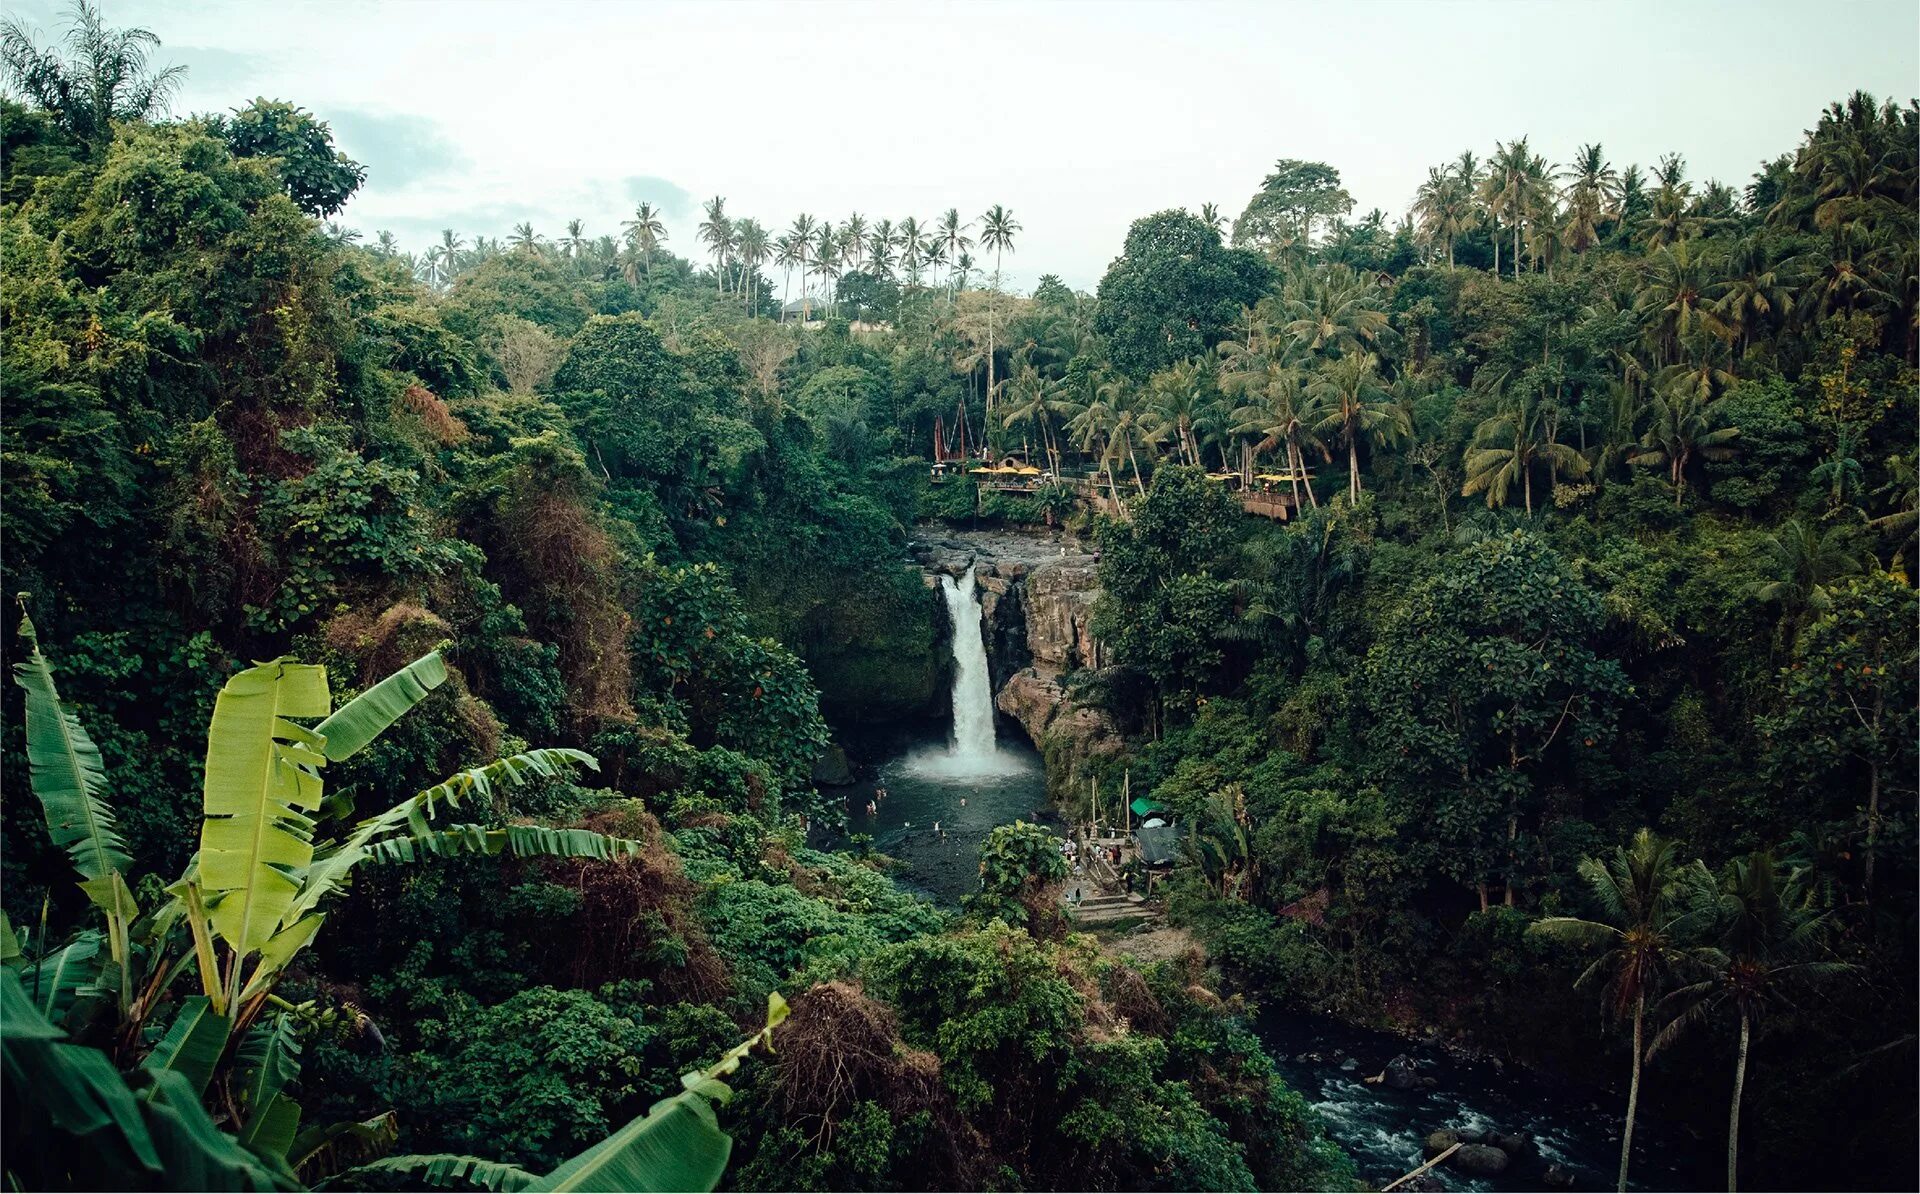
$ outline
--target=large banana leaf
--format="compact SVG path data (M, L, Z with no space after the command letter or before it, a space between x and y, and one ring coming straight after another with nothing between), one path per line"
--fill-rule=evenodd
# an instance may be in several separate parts
M30 784L42 806L52 842L66 850L83 880L99 881L131 869L131 860L117 831L110 806L101 795L107 782L100 753L75 716L61 705L50 666L41 651L32 621L23 615L19 629L30 650L26 660L15 665L15 681L25 692L25 725Z
M256 1159L215 1126L185 1076L175 1070L139 1071L146 1088L136 1093L101 1051L72 1044L35 1009L12 970L0 971L0 1058L10 1129L21 1129L9 1141L4 1164L10 1188L229 1190L294 1188L291 1171Z
M732 1141L719 1126L709 1101L701 1094L688 1091L656 1103L646 1115L632 1121L605 1140L572 1159L526 1188L536 1191L624 1191L640 1192L711 1191L717 1186L730 1156Z
M318 807L322 794L323 738L287 718L327 716L330 697L324 668L282 659L250 668L231 677L218 696L209 729L203 795L204 818L198 863L202 887L210 899L213 928L243 956L264 946L292 904L313 854L311 810Z
M448 857L477 854L490 856L582 858L601 860L639 856L644 846L640 842L578 829L557 829L543 826L517 825L491 829L467 823L418 837L401 836L377 842L368 848L367 860L374 863L413 862L425 856Z
M301 1108L283 1092L300 1074L300 1045L292 1019L283 1013L257 1024L245 1037L235 1053L240 1082L236 1091L245 1120L238 1137L241 1144L257 1152L287 1158L294 1142Z
M325 738L325 755L329 761L340 761L358 752L448 678L447 669L439 652L435 651L409 664L360 694L316 726L314 731Z
M711 1191L718 1185L730 1155L732 1141L719 1127L709 1099L727 1100L732 1092L720 1079L735 1072L754 1047L772 1048L773 1032L791 1011L778 992L769 994L766 1027L728 1052L713 1067L683 1075L684 1092L655 1104L647 1113L540 1179L528 1189L538 1191Z
M471 1190L475 1189L511 1193L530 1189L538 1179L536 1175L511 1165L456 1154L432 1154L385 1158L338 1174L319 1185L322 1190L338 1183L351 1188L391 1189L424 1186Z
M365 860L375 843L405 830L418 838L433 834L430 822L442 805L457 807L470 795L489 799L498 785L524 782L533 777L558 777L575 764L597 770L597 761L589 754L568 748L540 748L498 760L483 767L462 772L374 816L362 820L345 839L318 851L302 888L284 916L289 922L312 911L324 897L344 887L350 880L352 869Z
M231 1021L214 1013L206 996L193 996L185 1000L171 1027L143 1064L148 1071L172 1070L184 1076L197 1095L205 1090L230 1037Z

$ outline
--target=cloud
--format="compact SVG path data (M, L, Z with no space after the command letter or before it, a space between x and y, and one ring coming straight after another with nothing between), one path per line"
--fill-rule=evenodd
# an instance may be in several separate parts
M400 189L420 180L457 172L467 167L469 160L437 123L425 117L401 113L387 113L341 106L318 113L331 125L337 147L367 167L369 187Z
M669 219L680 219L689 217L695 213L695 200L689 191L668 179L650 176L633 176L623 180L621 184L632 204L645 200L654 203Z
M273 65L268 56L234 51L211 47L168 45L155 54L157 64L175 64L187 67L187 85L197 94L215 92L233 96L232 102L224 105L229 108L242 106L260 92L260 82L271 74Z

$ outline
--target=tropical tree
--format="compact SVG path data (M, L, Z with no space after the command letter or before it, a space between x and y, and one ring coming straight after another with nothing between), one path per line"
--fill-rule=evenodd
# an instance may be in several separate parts
M1850 967L1824 959L1823 939L1831 928L1830 913L1817 909L1812 892L1797 872L1784 873L1771 852L1763 850L1732 860L1713 883L1695 894L1701 919L1710 927L1715 944L1701 948L1696 955L1707 976L1675 989L1659 1002L1658 1012L1671 1017L1651 1043L1650 1056L1665 1049L1686 1032L1724 1011L1738 1024L1736 1059L1728 1126L1727 1190L1737 1191L1740 1121L1753 1030L1785 1004L1793 990L1812 986L1846 972Z
M161 42L152 31L138 27L115 29L107 27L97 6L84 0L73 0L63 41L67 54L38 45L33 32L16 16L0 21L0 70L8 84L48 113L74 139L98 153L110 142L115 121L145 120L161 115L186 73L185 66L173 65L156 70L149 66L150 54Z
M1583 253L1598 243L1602 224L1619 218L1619 175L1606 160L1600 143L1589 143L1581 146L1572 161L1560 176L1566 184L1563 194L1566 218L1563 234L1567 247L1576 253Z
M811 248L813 273L823 281L829 307L834 301L835 290L834 283L842 274L839 241L835 230L830 222L822 221L816 230Z
M946 257L960 273L961 280L955 290L964 289L964 271L971 266L962 266L968 250L974 245L973 239L965 234L971 224L962 222L956 208L949 208L941 217L935 231L935 241L944 248Z
M1724 460L1734 456L1740 429L1726 425L1720 404L1701 400L1697 387L1680 385L1658 391L1649 406L1650 423L1636 450L1627 455L1630 464L1667 468L1676 506L1682 505L1689 483L1689 469L1695 459Z
M735 245L735 232L732 221L725 215L725 198L717 195L703 203L704 218L697 227L697 235L713 254L717 293L724 293L726 276L725 265Z
M755 310L757 298L756 291L760 268L768 259L772 251L767 230L754 219L741 220L737 227L736 249L743 277L742 292L745 298L745 309L751 315Z
M1700 918L1687 897L1701 879L1680 863L1674 843L1642 827L1627 847L1617 847L1611 859L1584 858L1577 869L1601 918L1548 917L1529 927L1532 933L1603 952L1576 980L1577 987L1603 981L1610 1011L1618 1017L1632 1016L1632 1065L1616 1190L1626 1191L1645 1048L1644 1027L1649 998L1658 996L1663 984L1693 957L1690 937Z
M622 223L628 244L640 257L646 274L650 279L653 253L668 239L667 230L660 213L651 203L642 201L637 205L633 219Z
M813 249L813 238L817 228L814 216L804 213L795 217L788 234L792 242L794 261L801 273L802 296L802 323L807 322L810 314L808 281L809 275L808 268Z
M1823 528L1815 522L1797 519L1789 519L1766 539L1766 569L1775 579L1754 582L1753 595L1759 600L1781 606L1783 627L1790 642L1805 617L1831 608L1830 589L1838 580L1870 570L1875 560L1859 547L1856 530L1843 524Z
M323 796L323 768L359 753L449 677L438 652L423 656L334 710L324 669L282 658L242 670L220 688L208 730L199 849L159 906L143 915L130 884L132 861L119 836L99 750L77 717L63 706L31 620L22 618L26 658L15 667L24 702L29 785L42 806L52 841L67 852L104 924L32 959L16 948L4 951L4 1041L9 1104L39 1108L46 1148L7 1157L9 1173L115 1172L118 1184L293 1186L292 1165L315 1147L296 1135L300 1110L287 1092L299 1073L296 1019L314 1014L275 995L279 979L313 939L359 866L468 854L609 859L637 854L639 843L578 829L432 823L469 800L488 802L496 788L595 764L591 757L570 749L530 750L460 774L330 836L322 828L349 815L353 803ZM647 1147L675 1137L701 1160L681 1177L712 1184L725 1162L724 1136L696 1142L685 1129L712 1122L710 1109L688 1106L663 1112L678 1128L640 1121L562 1169L570 1177L598 1165L647 1165ZM104 1039L113 1058L59 1042L69 1031ZM141 1092L130 1093L113 1060L137 1062ZM84 1138L89 1147L62 1155L59 1142ZM174 989L190 973L199 993L185 996Z
M535 232L530 222L521 222L514 226L509 241L517 251L529 254L538 253L545 238Z
M1362 493L1358 451L1359 442L1366 436L1381 444L1412 432L1405 413L1380 382L1377 359L1373 354L1355 352L1334 359L1321 368L1309 385L1309 395L1322 406L1323 415L1313 429L1315 433L1338 441L1346 448L1349 465L1349 501L1357 503Z
M997 203L981 217L981 247L995 252L994 293L989 302L987 364L987 405L991 410L995 392L994 381L995 359L994 334L994 316L1000 284L1002 259L1004 252L1012 250L1015 236L1021 228L1010 212Z
M1312 275L1288 289L1283 309L1288 319L1284 329L1308 352L1323 354L1376 351L1389 326L1388 314L1382 310L1378 290L1346 265L1335 265Z
M1522 490L1525 513L1533 515L1531 476L1537 464L1545 463L1556 477L1562 473L1575 477L1585 476L1590 463L1571 446L1555 442L1548 433L1541 404L1530 401L1526 386L1514 387L1509 405L1478 425L1463 462L1466 474L1462 495L1485 494L1488 508L1504 506L1516 481Z

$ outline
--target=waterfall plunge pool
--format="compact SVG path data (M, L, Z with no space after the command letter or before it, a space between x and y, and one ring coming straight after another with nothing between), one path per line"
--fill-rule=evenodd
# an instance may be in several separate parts
M1041 757L1014 733L1002 739L997 730L975 573L969 568L958 578L943 573L938 580L955 632L951 648L954 669L951 731L943 742L932 733L897 744L880 769L874 786L856 786L846 791L847 833L871 835L874 848L902 864L895 874L902 883L947 904L955 903L978 886L978 850L993 828L1018 820L1051 820Z

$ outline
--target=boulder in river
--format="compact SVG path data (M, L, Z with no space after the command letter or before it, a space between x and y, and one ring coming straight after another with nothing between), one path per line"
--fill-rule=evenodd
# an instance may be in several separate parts
M1403 1091L1413 1089L1421 1085L1414 1061L1405 1054L1399 1054L1389 1061L1382 1072L1380 1083L1390 1088Z
M1547 1166L1541 1176L1542 1185L1549 1188L1564 1189L1571 1189L1575 1182L1574 1175L1561 1164L1556 1162Z
M1423 1154L1430 1159L1439 1155L1455 1145L1461 1143L1461 1138L1454 1130L1440 1129L1429 1133L1423 1143Z
M1531 1151L1533 1142L1530 1136L1523 1132L1515 1133L1506 1133L1498 1131L1488 1131L1485 1142L1500 1149L1516 1159L1526 1155Z
M1508 1168L1510 1161L1507 1152L1488 1144L1465 1144L1449 1158L1448 1164L1460 1172L1473 1176L1490 1177L1499 1175Z

